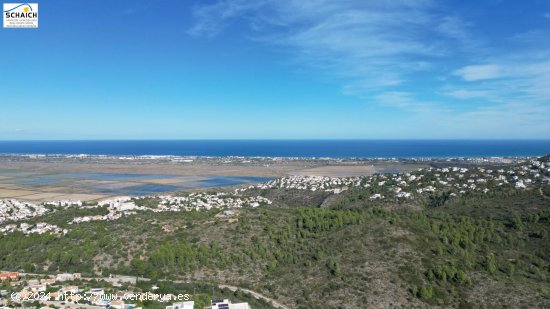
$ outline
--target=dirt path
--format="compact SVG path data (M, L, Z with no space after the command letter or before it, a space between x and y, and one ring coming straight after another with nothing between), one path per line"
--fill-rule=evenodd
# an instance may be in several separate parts
M538 189L541 196L545 199L550 199L550 197L545 195L542 189L542 187L538 187L540 188Z
M243 292L251 295L257 299L261 299L266 301L270 303L276 308L284 309L288 309L290 308L286 306L279 303L273 299L263 295L259 293L248 289L240 288L235 286L223 285L218 285L219 288L226 288L234 292L234 291L239 290Z

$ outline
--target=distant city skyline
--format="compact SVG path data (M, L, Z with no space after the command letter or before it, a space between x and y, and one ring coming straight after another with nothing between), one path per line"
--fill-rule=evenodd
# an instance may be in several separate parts
M410 0L406 1L246 0L100 2L85 0L39 2L39 29L0 29L0 56L4 61L0 83L0 140L208 139L550 139L550 2L541 0L517 1L452 1Z

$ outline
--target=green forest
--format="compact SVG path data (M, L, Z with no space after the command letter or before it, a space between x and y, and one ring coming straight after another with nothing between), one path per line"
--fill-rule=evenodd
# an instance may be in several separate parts
M295 308L313 308L325 303L334 308L401 302L413 305L440 305L446 307L474 308L483 305L491 307L495 298L508 307L538 307L550 304L550 201L544 193L550 190L543 186L540 190L510 190L488 194L471 194L457 198L442 198L437 195L415 203L389 206L357 197L364 193L352 189L321 209L317 203L298 205L291 189L276 193L294 203L286 206L282 197L276 206L239 210L237 222L230 222L217 215L220 210L161 213L145 212L110 222L100 221L74 225L66 224L75 215L74 210L60 211L32 220L56 224L71 231L64 236L13 233L0 236L0 269L40 273L79 272L91 276L107 276L111 274L125 274L152 279L154 283L166 280L184 280L206 284L226 283L259 291ZM85 210L88 214L103 213L106 209ZM347 203L354 207L341 207Z

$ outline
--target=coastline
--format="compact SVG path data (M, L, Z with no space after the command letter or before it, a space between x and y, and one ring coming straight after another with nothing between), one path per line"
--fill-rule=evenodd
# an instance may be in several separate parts
M134 157L149 157L153 158L166 157L182 158L191 157L244 157L248 158L269 157L294 158L339 158L343 159L378 158L442 158L511 157L541 156L550 152L550 140L540 140L535 140L106 140L96 141L92 140L68 141L0 141L0 154L41 155L107 156Z

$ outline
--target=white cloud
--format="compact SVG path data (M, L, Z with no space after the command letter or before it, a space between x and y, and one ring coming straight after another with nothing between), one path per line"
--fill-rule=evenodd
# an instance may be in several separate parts
M484 43L475 36L472 32L473 24L456 15L452 15L448 16L444 16L440 18L435 28L435 31L441 34L444 38L448 38L454 41L455 45L450 42L446 42L448 46L447 49L455 49L467 52L472 52L478 54L484 53L486 48ZM452 54L452 50L448 52Z
M458 89L452 89L454 90L450 90L443 92L443 94L459 99L463 100L467 100L477 98L482 98L491 99L492 97L491 93L488 91L480 90Z
M466 66L460 69L453 72L453 74L461 77L467 81L476 81L480 80L493 79L503 77L503 71L501 67L497 65L491 64L486 65L474 65Z
M457 85L447 85L441 88L441 93L458 99L484 98L490 101L504 103L512 101L527 101L547 106L550 98L550 63L544 53L535 52L530 54L524 53L521 56L531 60L519 59L515 56L493 58L494 64L478 66L467 66L452 73L461 77L465 80L472 83Z
M419 61L418 57L427 58L438 58L449 53L448 49L442 44L425 39L426 31L434 32L438 23L444 23L429 13L433 5L432 0L403 0L361 1L343 0L339 1L325 0L262 0L258 1L224 0L211 5L200 7L195 11L196 23L189 31L190 35L218 36L225 27L230 27L233 21L238 20L250 26L249 36L254 40L267 44L280 47L292 54L295 63L321 73L326 77L337 79L342 86L342 91L347 94L360 95L394 87L408 80L409 75L432 68L430 61ZM456 17L438 32L438 36L455 37L460 36L460 23Z
M211 5L197 7L194 12L196 23L188 31L189 35L201 36L199 35L214 36L220 33L227 25L231 20L251 11L264 7L269 2L264 0L253 1L241 0L224 0Z
M446 113L451 112L451 110L439 103L435 102L420 100L416 98L414 93L402 91L388 91L375 96L374 100L380 104L413 112L425 115L442 114Z
M454 13L445 15L440 3L430 0L381 0L377 1L329 0L222 0L210 5L198 7L194 13L196 22L189 31L190 35L212 37L223 34L223 30L237 21L250 28L246 34L251 40L271 46L279 47L290 55L295 64L311 69L314 76L332 79L340 85L344 94L357 96L367 102L408 111L412 122L436 122L442 128L441 135L460 127L468 137L486 128L487 136L503 136L497 132L517 132L506 124L505 119L518 128L519 136L530 126L538 130L548 129L550 121L550 61L550 47L544 40L548 30L533 29L509 38L508 42L514 49L507 50L491 47L489 40L475 35L476 25ZM451 72L450 76L458 76L468 84L449 77L449 64L471 63ZM429 84L429 88L416 88L417 84Z

